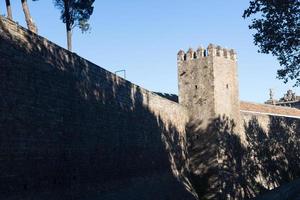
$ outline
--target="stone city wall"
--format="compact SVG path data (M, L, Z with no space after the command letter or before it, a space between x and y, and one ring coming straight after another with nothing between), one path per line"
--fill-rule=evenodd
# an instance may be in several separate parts
M0 22L0 133L0 199L7 199L66 199L180 199L193 199L179 181L178 164L174 160L174 151L181 151L184 139L187 117L185 109L174 102L170 101L129 82L78 56L19 26L13 22L1 17Z
M187 109L191 118L186 128L188 167L187 171L190 182L200 199L247 199L252 198L300 177L300 157L299 153L300 143L300 110L293 108L242 102L239 99L236 56L235 52L215 45L209 45L207 49L200 48L196 51L189 49L186 53L182 50L178 52L179 103Z
M243 102L239 102L238 95L235 52L212 46L207 52L202 49L196 52L190 50L186 55L183 51L178 55L180 95L178 105L176 96L172 95L153 93L133 84L23 28L13 22L1 17L0 22L0 153L0 199L96 199L111 200L130 199L134 200L171 199L185 200L193 199L192 194L200 199L244 199L251 198L291 181L299 177L300 155L300 139L299 110L290 108ZM231 69L226 69L226 78L222 77L222 69L230 64ZM233 102L223 108L222 96L226 96L226 102ZM241 131L236 133L235 125L241 125ZM221 115L228 111L230 118ZM203 65L203 69L197 72L199 65ZM236 119L239 124L233 123L231 118ZM204 127L201 118L207 120ZM181 63L191 65L188 69Z

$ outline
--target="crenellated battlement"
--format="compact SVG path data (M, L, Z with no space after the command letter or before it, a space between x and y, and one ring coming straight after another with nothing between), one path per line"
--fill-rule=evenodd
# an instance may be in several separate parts
M230 59L236 61L237 57L236 51L232 49L222 48L221 46L212 44L209 44L207 48L200 47L196 50L189 48L187 52L185 52L182 50L179 51L177 55L177 60L180 61L186 61L204 58L205 57L215 56L216 57L222 57L226 59Z
M151 92L128 81L64 49L42 37L33 33L11 21L0 16L0 95L1 115L0 119L1 147L0 199L14 199L25 195L37 199L42 196L52 200L62 195L66 198L81 199L90 196L104 200L109 200L112 195L116 199L163 199L181 200L208 199L240 200L252 199L265 191L299 178L300 157L298 153L300 148L299 140L300 110L295 108L240 102L236 55L235 51L210 44L207 48L190 49L186 52L181 50L178 55L179 104L176 98ZM296 182L274 190L258 199L292 199L299 190L300 180ZM299 99L290 90L282 100L286 105ZM124 187L124 181L133 182ZM43 165L33 165L38 161ZM113 176L108 172L114 171Z

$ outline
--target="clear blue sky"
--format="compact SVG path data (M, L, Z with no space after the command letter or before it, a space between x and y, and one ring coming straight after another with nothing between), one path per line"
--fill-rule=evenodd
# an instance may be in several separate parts
M238 53L240 95L241 100L257 102L264 102L268 97L268 88L274 88L276 98L282 97L284 92L292 87L292 83L286 85L280 80L276 79L276 69L280 68L275 58L270 55L261 54L257 53L258 48L253 45L252 33L248 28L249 21L245 20L241 17L244 9L248 6L249 0L219 0L215 1L193 0L113 0L106 1L96 0L94 13L90 21L92 29L90 34L82 34L77 28L73 34L73 47L74 52L112 72L124 68L127 72L127 79L134 83L153 91L157 91L169 93L177 93L177 75L176 56L179 49L187 50L190 46L196 49L201 44L206 47L210 43L218 44L224 47L234 48ZM35 2L28 0L32 16L39 29L39 34L64 47L66 46L65 29L64 24L59 20L60 13L53 5L52 0L42 0ZM25 23L19 0L11 0L13 11L14 19L24 26ZM5 6L3 0L0 3L1 14L5 14ZM292 89L300 95L299 87Z

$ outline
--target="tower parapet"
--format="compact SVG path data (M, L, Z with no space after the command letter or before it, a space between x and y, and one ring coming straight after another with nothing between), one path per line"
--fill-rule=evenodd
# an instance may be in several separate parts
M220 46L218 46L211 44L206 48L204 48L200 46L197 50L195 50L191 48L186 52L185 52L182 50L181 49L178 53L177 60L179 61L183 61L192 60L215 56L233 60L235 61L237 60L237 56L235 50L231 49L223 48Z
M221 48L223 47L211 44L206 48L200 47L196 50L190 49L186 52L180 50L177 55L179 87L179 103L187 108L192 119L200 119L204 124L209 122L212 119L221 115L225 115L239 124L240 107L237 72L237 54L233 49Z

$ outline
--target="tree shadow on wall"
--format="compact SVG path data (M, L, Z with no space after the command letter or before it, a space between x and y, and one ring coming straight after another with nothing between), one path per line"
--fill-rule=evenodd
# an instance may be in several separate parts
M245 181L241 179L235 180L241 170L242 160L241 160L244 150L239 137L233 133L234 126L234 122L225 117L219 117L214 119L208 124L206 129L203 129L203 123L196 120L193 121L187 125L187 152L189 160L188 171L188 176L200 199L226 199L228 192L231 196L234 191L233 187L239 181L241 185ZM224 192L224 190L228 191Z
M147 106L153 95L128 82L34 34L24 32L22 28L16 26L9 28L0 19L0 98L0 150L1 154L0 173L0 199L101 199L105 200L126 199L136 200L169 199L192 199L172 175L171 170L192 194L200 199L226 199L230 197L241 199L251 198L271 188L289 181L299 176L299 122L288 118L270 117L270 129L266 132L260 125L258 119L254 118L245 124L246 145L241 142L239 134L233 132L234 123L227 118L221 117L212 120L205 130L201 128L203 123L196 120L189 123L186 127L186 136L180 133L175 124L169 123L167 119L155 113Z
M155 98L163 104L168 102L93 64L72 53L65 50L52 43L13 24L10 27L0 19L0 67L1 71L0 100L0 149L1 153L0 174L0 199L89 199L116 200L127 199L136 200L169 199L188 200L193 198L176 179L172 174L169 159L173 158L170 151L166 151L165 145L162 141L162 137L169 136L181 138L180 134L175 125L148 108L150 98ZM174 147L180 141L176 140L170 145ZM173 173L178 169L172 165Z
M245 128L246 142L242 142L240 135L233 132L234 123L226 117L219 117L212 120L205 130L201 128L202 123L198 121L191 122L187 127L187 144L186 155L188 163L185 170L188 178L195 191L200 199L250 199L273 188L295 179L299 176L299 150L300 146L299 141L299 120L289 118L277 117L270 117L269 131L266 133L259 123L258 119L254 117L245 124Z
M263 183L258 183L257 193L261 193L263 192L285 184L300 177L300 126L299 119L271 116L269 119L269 130L265 131L259 126L259 119L253 118L244 126L247 134L247 141L249 142L248 151L248 155L256 162L252 162L252 168L256 167L253 176L260 176ZM299 189L297 192L300 193Z

